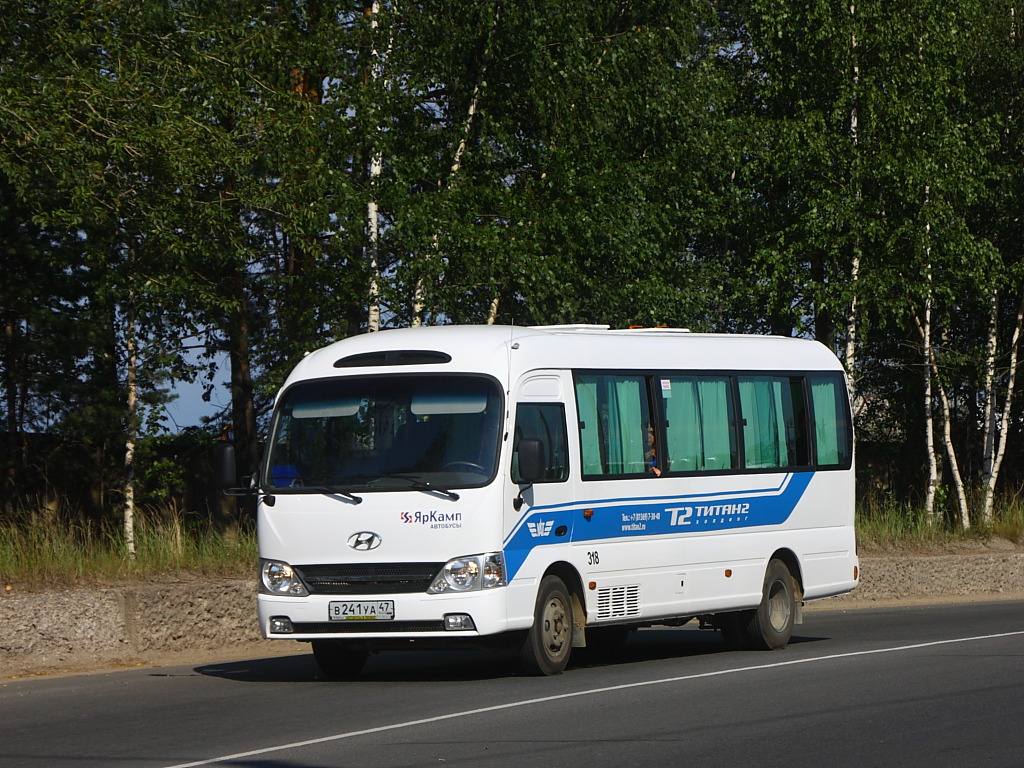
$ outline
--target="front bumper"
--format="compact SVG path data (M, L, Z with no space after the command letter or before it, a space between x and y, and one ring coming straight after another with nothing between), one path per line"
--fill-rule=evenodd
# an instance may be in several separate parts
M326 595L313 595L306 597L294 597L260 594L257 601L260 630L264 638L297 640L334 639L464 638L497 635L510 629L507 617L507 587L475 592L435 595L422 594ZM330 621L328 605L332 602L357 600L377 602L387 600L394 602L394 619L375 621L366 620ZM472 619L473 629L445 629L445 615L467 615ZM271 620L286 618L291 626L292 632L274 631Z

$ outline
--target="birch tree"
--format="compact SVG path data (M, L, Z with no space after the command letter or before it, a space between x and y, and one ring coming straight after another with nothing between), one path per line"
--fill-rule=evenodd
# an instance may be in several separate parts
M859 288L861 261L861 244L859 235L854 233L851 244L850 270L848 310L846 316L846 339L843 360L850 383L851 391L851 399L855 413L861 410L862 398L858 390L857 383L856 351L859 326ZM855 0L851 0L849 7L850 40L849 45L849 73L852 89L849 111L849 134L853 149L855 170L861 169L860 154L859 115L858 100L860 96L860 54L858 38L858 27L857 6ZM855 175L854 184L854 208L859 210L863 203L863 192L859 179Z
M1010 434L1010 418L1015 392L1021 334L1024 327L1024 292L1022 292L1017 309L1008 346L1009 350L1008 365L1001 371L998 367L999 310L999 298L996 292L992 298L986 360L985 364L983 464L980 523L988 528L992 525L996 486ZM1002 408L998 408L997 394L1001 391L1003 399Z
M97 302L101 328L109 329L108 342L82 353L98 360L97 369L114 371L115 380L105 384L105 394L123 392L120 414L99 414L105 423L83 424L87 441L117 425L127 425L123 444L123 514L128 556L133 556L134 448L138 409L161 384L158 369L139 376L137 339L141 333L157 345L167 340L167 307L148 290L145 314L133 302L138 295L129 284L134 269L153 278L171 264L159 265L155 251L147 248L137 262L122 257L151 235L146 212L161 193L149 182L160 175L170 137L152 122L151 105L137 83L146 76L138 55L140 17L129 12L125 16L104 17L100 8L78 16L45 16L37 9L20 9L20 14L33 15L32 42L24 38L17 50L22 64L35 63L35 75L22 81L23 88L7 104L7 112L15 117L5 135L5 168L24 190L44 185L58 189L61 204L43 212L39 218L64 234L68 243L76 239L98 258L84 263L90 282L90 299ZM164 19L157 13L145 20L160 27ZM70 417L66 425L86 417L88 410ZM130 297L119 307L114 295Z
M924 385L923 411L925 428L925 443L928 473L924 503L924 513L927 519L934 522L935 514L935 500L940 481L934 438L935 433L933 411L934 404L933 383L932 317L931 264L925 264L927 284L924 301L923 320L918 323L921 340L922 358L921 368Z
M980 523L988 527L992 525L997 482L1012 430L1011 416L1015 393L1024 305L1021 270L1024 259L1021 242L1024 231L1020 216L1016 215L1024 186L1021 170L1024 105L1019 86L1020 79L1024 76L1024 47L1020 27L1020 8L1014 0L985 5L978 19L977 54L970 69L973 113L990 121L998 131L989 156L991 172L984 206L976 207L974 223L996 248L999 267L989 274L985 289L988 300L983 389Z

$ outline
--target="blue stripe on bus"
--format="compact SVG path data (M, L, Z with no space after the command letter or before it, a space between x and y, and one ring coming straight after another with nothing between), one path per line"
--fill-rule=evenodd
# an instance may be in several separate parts
M546 545L676 534L700 531L720 531L781 524L788 519L804 494L814 472L787 474L778 487L746 491L720 492L660 497L605 499L535 507L524 515L504 544L504 554L509 581L513 578L534 548ZM589 519L584 517L583 509L594 510Z

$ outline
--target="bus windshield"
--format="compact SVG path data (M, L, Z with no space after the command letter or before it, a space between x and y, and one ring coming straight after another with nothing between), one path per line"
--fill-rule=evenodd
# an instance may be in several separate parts
M319 492L326 490L426 490L477 487L487 484L495 475L503 404L501 391L493 379L478 375L393 375L344 377L301 382L284 391L275 410L263 476L265 488L272 491Z

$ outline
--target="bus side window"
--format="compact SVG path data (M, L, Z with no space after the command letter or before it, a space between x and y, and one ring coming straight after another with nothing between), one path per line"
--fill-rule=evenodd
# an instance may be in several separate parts
M648 464L645 454L649 451L648 425L652 424L646 376L591 373L587 372L574 374L581 448L582 474L584 479L597 479L605 477L648 476Z
M810 374L808 378L810 386L815 442L815 459L818 467L829 468L846 468L850 465L852 449L852 436L845 384L840 374Z
M727 376L689 376L668 374L661 377L660 386L666 423L668 470L674 472L701 472L734 469L737 465L730 380Z
M511 473L513 482L518 484L523 482L518 469L518 446L521 438L534 438L540 441L544 447L544 454L546 461L546 468L543 479L538 482L564 482L568 477L568 458L566 428L564 409L561 404L544 404L520 403L517 407L516 420L514 434Z
M744 440L744 466L749 469L768 468L805 467L810 464L807 422L803 382L802 377L760 376L739 376L738 381Z
M803 377L789 377L791 414L787 414L787 440L791 450L790 455L791 465L798 467L806 467L811 464L808 415L809 411L806 400Z

